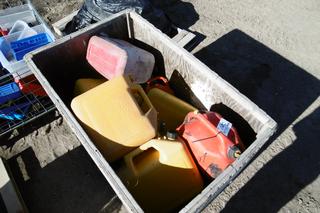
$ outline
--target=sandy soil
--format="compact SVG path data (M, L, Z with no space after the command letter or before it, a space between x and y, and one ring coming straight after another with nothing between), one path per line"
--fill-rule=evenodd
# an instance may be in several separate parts
M320 212L320 159L319 155L320 103L320 66L319 62L320 54L320 2L316 0L304 0L261 1L245 0L240 1L230 0L167 0L161 2L161 6L178 26L189 28L204 39L192 53L232 84L275 119L280 126L277 133L254 161L206 208L204 212ZM50 205L37 205L35 200L29 198L25 201L34 212L54 212L59 210L66 212L96 212L115 195L110 188L105 189L105 182L63 119L53 113L35 124L23 128L17 136L1 142L0 155L10 160L12 168L19 167L22 172L14 177L20 177L18 184L22 189L22 194L39 193L35 199L44 197L41 201L50 200ZM53 22L79 8L81 1L35 0L34 3L47 22ZM86 197L92 197L90 206L78 205L84 202ZM65 193L69 200L68 204L59 196L59 192ZM65 179L64 183L53 180L50 175ZM45 181L51 179L52 193ZM77 196L86 192L89 196ZM72 186L81 186L78 191ZM117 203L114 209L122 208ZM101 196L93 196L95 191ZM22 154L17 154L23 150Z

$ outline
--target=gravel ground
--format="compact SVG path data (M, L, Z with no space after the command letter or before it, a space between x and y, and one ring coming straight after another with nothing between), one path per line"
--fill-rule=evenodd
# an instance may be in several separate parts
M316 0L281 0L258 1L248 0L237 1L233 0L167 0L161 2L163 8L177 25L192 30L204 40L191 52L252 100L278 122L279 130L270 142L254 160L203 212L320 212L320 158L318 154L320 130L320 80L320 2ZM30 159L30 156L35 156L41 168L54 168L46 170L54 175L71 170L69 176L58 176L67 179L66 184L56 183L58 191L72 185L72 175L77 175L77 167L85 161L83 168L85 178L77 178L76 183L85 182L79 191L67 190L67 193L81 193L91 188L88 194L92 196L94 191L105 184L104 180L96 169L92 169L93 164L61 117L50 115L32 128L28 127L29 136L21 135L2 143L0 155L9 158L13 167L18 163L20 169L24 171L21 159ZM55 193L48 195L52 200L63 204L57 205L31 206L35 212L53 212L58 211L69 212L93 212L96 207L110 200L114 195L111 189L100 189L101 196L95 198L96 202L92 204L91 211L83 205L76 206L86 198L71 199L70 204L72 208L66 208L62 198L58 199ZM51 23L79 8L82 1L36 0L33 2L45 20ZM32 187L37 186L37 190L48 187L38 179L33 183L21 181L20 185L25 193L29 195ZM38 177L48 178L48 174L41 175L40 169L32 168L33 173ZM27 199L26 204L36 202L31 199ZM24 179L28 179L28 174L21 173ZM17 155L22 150L28 154ZM68 163L60 163L62 158ZM96 181L92 182L92 175ZM79 152L83 154L71 154Z

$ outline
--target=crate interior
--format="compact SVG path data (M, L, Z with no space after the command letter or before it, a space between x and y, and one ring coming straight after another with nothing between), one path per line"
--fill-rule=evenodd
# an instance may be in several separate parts
M153 75L160 75L168 77L169 81L172 88L177 96L193 105L199 109L208 109L208 107L204 106L198 98L192 91L185 79L185 74L180 71L186 66L172 66L168 60L169 54L155 46L145 43L142 34L134 30L135 26L131 24L131 32L128 31L126 16L121 16L110 22L105 23L82 33L76 35L70 39L64 38L65 41L57 43L54 47L46 49L34 55L32 60L47 80L50 85L59 96L72 113L70 106L73 96L74 84L77 79L82 78L104 78L94 70L86 61L86 51L89 39L94 35L107 35L111 37L125 40L150 52L155 56L156 62ZM217 101L209 109L214 111L218 112L232 123L238 130L240 136L244 143L248 148L256 139L257 133L245 119L224 103ZM116 162L110 165L115 169L118 165ZM128 38L130 33L133 38ZM211 181L206 181L207 186ZM172 75L168 76L168 71Z

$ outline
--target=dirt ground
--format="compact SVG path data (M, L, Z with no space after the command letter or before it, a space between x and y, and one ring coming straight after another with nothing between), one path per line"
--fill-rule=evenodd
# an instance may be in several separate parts
M320 62L320 2L316 0L284 0L280 1L274 0L264 1L244 0L240 1L230 0L165 0L161 5L175 24L183 28L189 28L204 40L191 52L234 86L270 115L279 125L278 131L263 150L241 174L203 211L205 212L320 212L320 159L319 155L320 117ZM63 119L55 113L50 113L35 124L30 124L20 130L20 135L1 141L0 155L9 160L10 166L13 170L19 187L31 212L96 212L100 210L107 212L123 210L115 195ZM64 1L60 0L33 0L34 5L47 22L53 23L81 6L81 0Z

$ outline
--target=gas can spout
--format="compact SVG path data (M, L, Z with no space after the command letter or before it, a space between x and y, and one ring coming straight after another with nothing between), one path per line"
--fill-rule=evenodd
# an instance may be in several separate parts
M236 146L234 146L230 148L228 152L229 159L230 158L236 159L240 157L241 153L240 149Z
M242 151L238 150L234 153L234 158L239 158L241 154L241 152Z
M167 131L166 135L167 139L173 141L177 139L178 137L178 133L175 131Z

